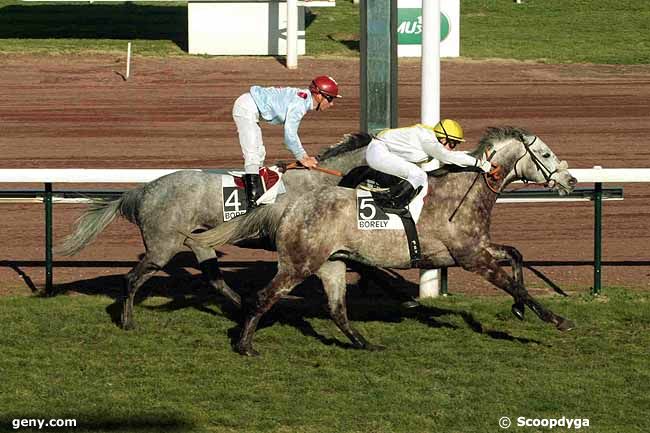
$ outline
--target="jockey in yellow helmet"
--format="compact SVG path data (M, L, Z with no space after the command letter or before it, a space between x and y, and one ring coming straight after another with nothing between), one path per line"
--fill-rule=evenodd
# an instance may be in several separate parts
M376 170L402 178L403 180L392 187L387 193L383 193L376 196L382 206L397 209L404 208L422 189L426 189L428 185L426 172L418 165L435 159L444 164L452 164L463 167L473 166L478 167L485 172L489 172L491 168L490 162L478 159L463 152L453 151L459 143L465 141L462 128L457 121L450 119L443 119L434 126L418 124L409 127L383 130L370 143L366 152L366 159L370 167Z

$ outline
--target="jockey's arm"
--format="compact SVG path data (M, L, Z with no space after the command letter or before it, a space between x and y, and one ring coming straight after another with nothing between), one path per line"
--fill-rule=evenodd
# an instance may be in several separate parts
M302 145L298 134L298 130L301 121L305 113L297 106L291 106L288 110L285 120L284 127L284 142L287 148L294 156L296 160L301 161L307 156L307 154Z
M426 139L422 141L422 147L425 153L444 164L451 164L463 167L478 167L485 172L489 172L491 168L490 162L478 159L464 152L449 150L436 140L434 139Z

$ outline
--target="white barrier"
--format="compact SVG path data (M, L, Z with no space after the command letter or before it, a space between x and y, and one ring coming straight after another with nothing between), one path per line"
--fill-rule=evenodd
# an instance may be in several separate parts
M145 183L182 169L0 169L0 183L38 183L46 185L41 201L45 203L46 247L46 291L52 288L52 202L70 202L66 199L57 200L53 194L52 183ZM500 198L497 202L529 202L575 200L593 200L595 208L594 239L594 292L598 293L600 289L601 255L601 209L603 199L622 199L622 189L618 197L610 198L603 194L602 183L650 182L650 168L620 169L605 169L596 167L592 169L571 169L571 174L581 183L593 183L595 188L586 195L561 199L557 197L532 198L528 197ZM17 195L2 202L34 201L33 193L30 197ZM214 173L228 173L229 169L203 170ZM443 285L442 293L446 293L446 279L443 275Z
M0 169L0 183L130 183L146 183L165 175L182 169L71 169ZM650 182L650 168L593 168L591 169L570 169L571 174L581 183L619 183ZM218 173L226 173L235 169L211 169L203 171ZM186 169L190 170L200 170L198 169Z

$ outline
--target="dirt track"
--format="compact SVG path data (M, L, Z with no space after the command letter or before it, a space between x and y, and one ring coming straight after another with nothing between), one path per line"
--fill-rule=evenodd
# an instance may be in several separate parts
M318 73L335 75L345 96L330 112L307 115L299 132L307 150L314 154L323 146L337 142L344 133L359 129L359 61L300 59L299 71L288 71L274 59L134 58L131 80L123 81L124 64L120 58L110 56L82 57L0 55L0 168L182 168L237 167L242 163L235 128L230 115L233 101L252 84L303 86ZM595 165L611 168L650 167L650 66L545 65L524 63L445 61L442 65L442 115L460 120L470 143L476 142L487 125L522 125L543 138L572 168L590 168ZM589 261L593 256L593 213L591 203L568 203L564 204L498 205L493 219L493 240L518 247L528 261ZM604 267L603 284L650 288L650 214L648 184L625 184L625 201L605 203L603 235L605 240L603 260L615 266ZM43 212L41 206L30 204L2 204L0 291L29 293L30 282L40 287L44 281L43 270L29 261L43 261ZM143 250L137 228L123 221L112 225L95 244L73 259L80 261L134 261ZM119 286L119 276L129 268L104 266L80 267L55 267L55 283L66 283L66 290L86 292L114 290ZM420 70L417 61L404 61L400 63L399 109L401 126L417 122L419 114ZM548 280L564 289L587 289L593 280L591 266L536 267ZM450 291L491 293L496 292L480 279L454 268L450 272ZM269 163L290 156L281 143L282 128L263 126ZM65 236L81 208L76 205L55 206L55 238ZM273 260L273 253L226 248L224 260ZM533 272L527 271L525 276L532 287L547 287ZM404 274L415 281L418 273L411 271ZM28 186L3 184L0 189ZM160 277L153 285L168 283Z

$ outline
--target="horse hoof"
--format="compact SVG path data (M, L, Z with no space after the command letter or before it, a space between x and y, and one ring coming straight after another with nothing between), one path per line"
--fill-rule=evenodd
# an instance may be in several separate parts
M230 289L225 289L225 287L222 291L222 294L233 304L239 309L243 308L242 307L242 301L240 296L236 293Z
M250 346L238 345L237 347L237 351L240 355L252 357L257 357L261 354Z
M242 309L242 302L240 297L238 296L232 296L234 297L229 297L229 299L234 306L239 309Z
M421 306L421 304L415 300L408 300L410 301L406 301L401 304L402 308L407 309L411 309L416 308Z
M130 321L128 322L122 322L121 327L123 330L128 331L134 330L136 327L134 323L135 322Z
M514 305L513 303L511 310L514 316L518 318L519 320L523 321L525 317L525 308L524 304L519 303L515 303Z
M575 324L570 320L562 318L556 325L556 328L562 332L569 331L575 328Z

